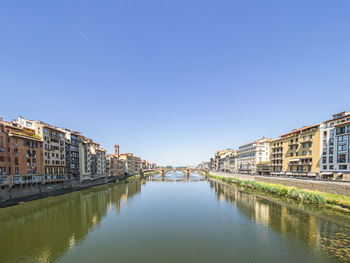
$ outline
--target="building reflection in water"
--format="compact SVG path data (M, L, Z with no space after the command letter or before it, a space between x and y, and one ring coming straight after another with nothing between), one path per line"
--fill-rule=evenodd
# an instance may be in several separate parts
M292 236L297 239L302 241L317 251L324 252L343 261L350 261L350 230L347 226L349 225L349 218L337 215L333 215L329 212L321 211L313 211L306 208L294 206L278 201L272 201L266 198L245 192L233 186L216 181L210 181L211 188L215 190L218 200L222 201L222 199L234 203L240 213L259 224L267 225L269 227L282 234Z
M113 185L107 185L93 188L88 190L75 192L64 195L34 201L22 204L18 206L5 208L0 210L0 253L2 262L53 262L69 249L77 245L84 240L88 233L97 226L106 215L109 210L114 207L117 214L120 212L120 203L122 199L125 203L130 198L141 191L141 181L133 181L127 184L122 183Z

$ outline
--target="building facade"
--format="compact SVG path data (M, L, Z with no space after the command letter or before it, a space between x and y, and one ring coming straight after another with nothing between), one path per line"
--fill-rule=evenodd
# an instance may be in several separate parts
M263 137L263 138L253 142L240 146L237 152L236 158L237 166L237 172L245 174L257 174L257 164L261 162L268 162L270 157L270 139Z
M24 128L13 122L5 122L0 119L0 185L12 185L34 183L42 182L44 169L43 164L43 144L40 137L32 129Z
M68 180L69 178L67 174L66 162L65 139L65 135L60 128L51 125L40 121L35 121L24 119L21 115L18 119L17 123L23 127L34 130L42 139L43 143L44 161L44 168L45 182L51 182Z
M283 141L283 147L282 174L294 176L304 176L315 177L319 175L320 172L319 165L320 132L320 125L318 124L316 125L308 126L297 129L290 132L281 136L281 138Z
M284 152L283 151L284 147L283 146L283 141L285 141L281 138L273 140L270 143L270 168L271 175L279 175L282 173L283 167L283 156ZM268 170L265 164L265 175ZM287 146L286 144L285 147Z
M135 175L140 173L141 171L141 158L135 156L131 153L122 153L121 155L120 153L119 159L124 162L125 162L125 173L127 173L129 175Z
M324 122L320 125L320 150L321 154L320 159L320 172L322 177L347 180L350 181L350 111L346 111L336 114L334 114L331 119Z
M80 155L79 151L80 149L79 145L81 144L80 132L74 132L67 129L60 129L64 132L65 136L65 144L66 164L66 168L67 174L71 179L80 180Z

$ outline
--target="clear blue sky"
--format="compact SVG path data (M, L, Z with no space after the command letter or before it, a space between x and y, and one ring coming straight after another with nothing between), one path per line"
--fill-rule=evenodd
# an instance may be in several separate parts
M114 144L120 144L122 152L132 152L144 158L161 164L186 165L209 159L217 149L230 147L234 148L263 136L275 138L291 129L324 121L334 113L350 109L350 1L296 0L284 1L236 0L178 0L174 1L154 0L92 1L2 0L0 6L0 115L7 119L14 119L18 115L81 131L111 152Z

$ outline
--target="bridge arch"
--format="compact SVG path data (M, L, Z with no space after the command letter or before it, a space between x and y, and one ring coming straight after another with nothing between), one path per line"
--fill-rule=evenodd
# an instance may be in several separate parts
M142 174L149 172L158 172L161 176L165 176L168 172L172 171L176 172L177 171L181 171L186 176L190 175L192 173L196 172L205 176L206 175L210 172L209 171L205 169L189 168L168 168L170 169L164 168L160 168L156 169L148 169L142 170Z

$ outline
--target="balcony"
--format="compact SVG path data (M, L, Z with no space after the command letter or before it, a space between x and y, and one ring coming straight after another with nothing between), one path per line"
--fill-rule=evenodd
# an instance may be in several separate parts
M297 141L292 141L294 142L289 142L288 145L290 146L297 145L300 143Z
M9 180L8 176L3 176L1 177L0 178L0 185L5 186L3 185L8 185L9 184Z
M282 166L282 163L273 163L269 165L275 167Z
M312 162L299 162L298 164L302 166L312 166Z
M14 185L17 184L22 184L23 183L22 176L13 176L13 178L12 182Z
M282 160L282 156L277 156L279 157L272 157L271 159L272 161L277 160Z
M308 137L304 138L306 139L300 139L299 142L302 143L306 143L311 142L314 140L312 138Z
M272 155L277 154L283 154L283 152L281 151L274 151L276 152L271 152Z

